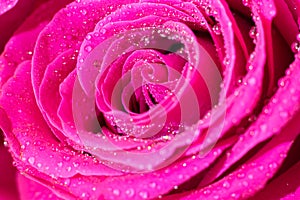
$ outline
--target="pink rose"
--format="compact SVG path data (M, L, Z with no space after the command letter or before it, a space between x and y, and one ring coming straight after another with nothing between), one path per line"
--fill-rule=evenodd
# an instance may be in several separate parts
M79 0L75 2L64 0L53 0L33 6L34 11L17 30L7 43L0 59L0 126L18 171L17 180L21 199L243 199L294 199L299 196L300 164L297 154L299 150L299 112L300 92L298 88L300 71L299 1L270 0L256 1L245 0L241 2L233 0L223 1L138 0L111 1ZM1 25L7 8L2 7Z

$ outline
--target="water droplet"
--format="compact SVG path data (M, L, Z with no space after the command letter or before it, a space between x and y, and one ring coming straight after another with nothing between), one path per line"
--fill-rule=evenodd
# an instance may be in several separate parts
M86 45L88 46L85 46L85 50L88 52L89 52L93 49L92 48L90 45Z
M4 140L3 145L6 147L8 147L8 141L6 140Z
M114 195L119 196L120 195L120 191L118 189L114 189L113 192Z
M227 181L226 180L223 184L224 189L225 188L229 188L230 186L229 182Z
M86 40L90 40L92 37L89 33L88 35L87 33Z
M79 163L75 162L73 162L73 165L75 168L79 166Z
M208 5L205 9L205 13L208 15L211 15L212 8L209 6Z
M183 177L182 173L181 175L180 173L178 176L179 179L182 179Z
M64 184L65 186L69 186L70 184L70 179L65 179Z
M242 182L243 186L247 187L248 186L248 182L246 181L244 181Z
M135 192L134 193L134 189L130 188L131 189L127 189L125 192L125 194L129 197L133 197Z
M62 167L63 163L61 162L59 162L57 163L58 167Z
M267 125L265 124L261 124L260 127L261 131L264 132L267 130Z
M105 34L106 33L106 29L102 28L100 31L100 33Z
M254 66L253 68L253 65L249 65L248 67L248 71L249 69L250 71L253 70Z
M139 195L144 199L148 198L148 193L146 191L142 191L138 193L140 194Z
M249 174L248 177L249 179L253 179L253 175L251 174Z
M208 189L205 189L203 192L204 195L208 195L212 192Z
M238 173L237 176L239 178L244 178L245 176L245 174L243 173Z
M252 85L252 86L256 84L256 79L253 77L248 79L248 84Z
M243 5L245 6L249 6L249 0L242 0Z
M284 111L283 111L279 113L280 117L285 118L289 117L288 116L288 113Z
M298 33L296 37L297 41L299 41L300 43L300 33Z
M230 64L230 60L229 57L226 56L223 60L223 64L226 66L228 66Z
M84 15L88 14L87 13L87 10L85 9L81 9L80 12Z
M153 182L148 185L152 188L155 188L157 184L154 182Z
M254 43L256 43L256 39L258 35L258 34L256 26L253 26L253 28L252 26L249 32L250 39L251 37L254 41Z
M298 41L293 43L292 42L291 48L294 53L298 53L300 49L300 42Z
M28 161L30 164L34 164L35 160L35 158L34 157L30 157L29 156Z
M212 29L213 31L216 35L220 35L221 33L221 29L219 24L215 24Z

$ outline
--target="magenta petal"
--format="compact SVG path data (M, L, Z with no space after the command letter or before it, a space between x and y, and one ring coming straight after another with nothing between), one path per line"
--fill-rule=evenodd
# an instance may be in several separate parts
M219 146L216 146L214 150L205 157L203 158L196 156L190 158L186 158L171 165L164 169L159 170L151 173L127 175L119 177L110 177L105 180L97 185L97 191L99 188L101 196L105 199L137 199L154 198L160 195L165 194L174 189L174 186L178 186L182 183L188 180L193 176L201 172L208 166L221 154L224 149L228 147L227 143Z
M207 186L203 188L200 188L191 192L187 192L179 195L170 196L170 199L174 199L181 197L181 199L205 199L216 198L221 199L240 198L244 199L254 195L258 191L262 189L266 184L268 180L272 178L277 171L284 160L285 156L288 152L295 139L298 135L300 130L298 124L300 114L298 113L297 117L290 122L284 129L281 134L275 137L266 145L252 158L233 172L219 181Z
M60 198L57 196L50 190L41 184L29 179L30 178L24 177L25 176L19 174L18 176L18 180L19 190L21 200L39 200L43 199L52 200L62 200L62 198Z
M59 91L61 98L61 100L59 106L57 110L57 115L61 121L62 129L63 127L63 132L67 138L74 141L79 144L81 144L81 142L76 132L76 129L73 116L72 101L72 94L76 76L76 71L74 70L68 75L60 85L59 87Z
M38 95L39 93L38 89L41 83L46 69L48 64L59 55L63 52L69 49L78 49L81 42L86 37L87 33L93 30L95 24L108 13L112 12L116 9L120 2L118 1L104 1L106 2L98 1L91 1L88 0L84 1L80 1L80 3L74 2L67 6L67 8L63 9L57 13L53 19L41 33L37 42L36 48L35 50L36 52L33 58L33 67L32 71L33 75L33 85L35 93ZM90 12L83 12L88 10Z
M1 75L0 86L1 86L12 76L17 66L22 62L26 60L31 60L34 50L34 46L37 38L42 29L43 29L50 20L57 10L64 6L68 1L66 0L63 1L57 0L53 1L49 1L38 8L33 14L28 17L25 21L18 29L10 39L6 45L5 49L3 53L0 57L0 66L6 66L0 70L0 77ZM2 21L0 27L2 30ZM31 5L33 3L27 2Z
M294 20L293 16L289 9L288 5L289 3L283 0L277 0L276 2L275 0L276 7L280 9L277 10L277 14L274 20L274 22L277 28L290 46L291 46L295 39L298 32L298 25L296 20ZM282 26L282 24L285 24L285 26Z
M267 197L271 199L280 199L289 200L298 199L300 196L300 174L299 167L300 169L300 164L299 162L286 171L286 172L270 182L266 187L251 198L250 200L263 200Z
M299 106L300 96L299 92L295 92L297 87L298 89L300 72L299 63L300 63L299 59L297 59L291 66L289 70L290 74L286 76L282 82L283 86L279 88L275 95L271 98L270 103L264 108L262 113L257 120L239 139L227 155L226 160L223 164L222 170L218 169L218 165L211 173L208 173L207 178L212 181L215 177L220 175L234 163L237 161L250 150L260 143L266 140L276 134L281 134L280 131L286 124L289 120L293 118L296 113ZM292 95L291 101L285 98ZM215 169L218 171L216 175Z
M0 15L7 11L11 9L17 4L18 0L1 0L0 3Z
M12 130L6 129L5 133L9 140L12 138L16 137L21 144L21 146L16 142L10 144L15 157L22 160L22 163L18 162L17 164L23 167L27 165L37 169L42 172L57 177L68 177L78 173L87 174L105 174L116 175L121 174L114 170L103 165L89 156L80 153L69 148L69 147L58 142L41 115L34 98L30 78L30 71L31 67L29 62L25 62L19 66L15 75L15 76L6 83L3 88L3 95L0 102L2 107L6 110L8 117L11 121L11 126ZM13 149L20 149L20 153ZM3 127L5 124L1 124ZM2 123L6 121L1 121Z
M46 69L44 77L40 87L40 92L39 103L42 110L45 115L49 121L51 126L53 126L61 131L68 137L68 135L63 132L61 122L57 114L61 102L60 89L61 85L66 79L66 78L72 71L75 67L76 64L74 52L70 50L63 53L55 59L52 63L48 65L47 69ZM51 99L51 101L48 100Z
M0 199L7 200L5 199L11 200L15 200L19 199L18 195L19 196L16 185L16 169L12 164L13 161L9 152L8 153L8 148L7 148L2 145L3 143L2 134L0 130L0 158L1 162L0 169L0 178L1 176L0 183Z

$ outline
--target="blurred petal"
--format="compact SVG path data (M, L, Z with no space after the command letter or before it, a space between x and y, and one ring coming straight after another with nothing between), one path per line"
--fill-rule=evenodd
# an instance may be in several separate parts
M8 148L3 146L3 138L1 130L0 131L0 158L1 162L0 167L0 178L1 176L0 183L0 199L3 200L15 200L19 199L18 188L17 190L16 181L16 168L12 165L13 161L9 152L8 153Z

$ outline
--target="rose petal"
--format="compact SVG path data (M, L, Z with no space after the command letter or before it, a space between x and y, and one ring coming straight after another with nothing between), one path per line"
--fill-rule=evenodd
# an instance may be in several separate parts
M300 190L300 172L299 174L300 161L293 166L286 172L278 177L274 180L269 183L264 189L260 191L251 198L248 200L262 200L266 198L264 197L267 197L271 199L286 199L284 200L292 199L296 199L300 197L299 188Z
M35 51L36 51L35 55L33 58L33 69L32 71L33 75L32 80L33 78L34 91L38 100L39 88L43 77L48 64L59 55L69 49L75 48L86 36L88 32L92 31L96 23L107 14L114 11L120 3L119 1L112 1L114 2L106 1L91 1L87 0L85 1L80 1L80 3L75 2L70 4L64 9L57 13L54 18L41 33L37 42Z
M3 127L6 135L11 145L12 152L16 158L21 159L17 164L20 167L31 166L43 172L56 177L66 177L71 176L77 173L87 174L105 174L116 175L121 174L114 170L103 165L89 156L73 150L67 146L59 143L45 122L38 108L31 88L30 73L30 62L27 61L20 65L14 77L5 84L3 88L3 95L0 102L1 106L7 111L7 117L1 120L1 127ZM11 127L5 128L5 121L8 118L11 122ZM21 143L21 147L18 142L14 141L14 137ZM16 151L20 149L20 152Z
M75 58L76 54L73 50L68 50L59 56L50 64L48 66L45 72L45 75L42 81L40 88L40 95L39 100L40 106L45 115L49 121L49 125L54 127L54 128L59 130L58 134L56 130L56 135L62 140L66 139L60 135L64 134L68 139L69 135L68 134L69 132L62 129L63 126L61 122L57 113L62 99L60 95L60 87L62 83L73 69L76 64ZM48 100L51 99L51 101Z
M299 134L300 128L299 130L298 121L300 118L300 113L298 112L296 117L285 126L281 134L275 137L267 144L252 158L233 172L219 181L208 186L203 188L201 187L198 189L193 191L167 197L170 199L179 199L181 196L181 199L193 199L197 198L204 199L216 198L219 199L242 198L246 198L252 196L259 190L263 188L267 182L276 172L284 160L285 156L288 152L293 142Z
M0 15L9 10L15 6L17 4L18 0L1 0L0 3L1 7L0 5Z
M0 181L0 198L2 199L6 199L15 200L19 199L19 196L16 185L16 170L14 166L12 164L13 161L9 152L8 153L8 148L7 148L2 145L3 143L3 139L1 131L0 132L0 159L2 162L0 166L0 174L1 178Z
M213 171L207 175L208 179L212 180L220 175L244 155L252 148L253 148L261 142L262 142L276 134L280 133L280 131L290 119L292 119L297 111L300 105L299 104L300 96L297 90L299 82L298 78L300 74L299 66L300 60L296 59L289 69L289 73L282 82L282 85L271 99L269 104L264 108L262 113L257 120L239 139L232 149L231 149L224 162L220 170L218 165ZM292 95L291 101L284 97L290 96Z
M0 57L0 64L1 68L0 73L1 78L0 81L0 86L2 86L13 74L18 65L22 62L26 60L31 60L33 54L34 48L35 43L38 36L41 31L46 25L57 11L59 9L69 2L68 0L60 1L56 0L54 1L49 1L36 9L25 21L18 29L8 42L3 53ZM26 2L27 6L32 6L32 3ZM25 8L18 8L24 10L30 10ZM19 11L15 16L20 14ZM2 22L0 26L1 29L2 24ZM8 25L11 26L11 23ZM4 33L5 31L0 32Z
M60 198L57 196L50 190L44 186L23 176L19 174L18 177L18 182L20 195L22 200L29 200L27 199L36 200L44 199L51 200L62 200L62 198Z

